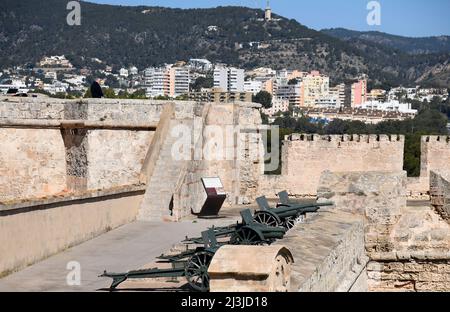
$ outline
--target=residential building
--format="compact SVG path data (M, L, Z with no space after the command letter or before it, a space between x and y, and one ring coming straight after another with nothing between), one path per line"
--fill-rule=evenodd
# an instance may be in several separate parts
M170 92L170 71L167 66L165 67L149 68L144 71L144 85L146 89L146 94L148 97L169 96Z
M186 66L176 66L168 65L162 67L148 68L144 71L143 86L145 87L147 96L152 97L165 96L173 98L189 93L191 80L190 75L190 69Z
M411 104L409 103L400 103L400 102L396 100L388 102L370 101L363 103L361 106L362 109L370 110L391 111L392 111L409 114L416 114L419 112L418 111L411 108Z
M127 69L123 68L122 67L119 71L119 75L122 77L128 77L129 75L129 71Z
M351 90L351 107L357 108L367 101L367 79L362 79L364 80L360 80L352 85Z
M330 87L329 91L330 95L338 97L340 102L341 106L344 106L346 95L345 96L345 91L346 87L344 83L340 83L342 84L337 85L334 87Z
M239 69L232 67L227 67L217 66L214 71L214 88L220 88L224 92L244 92L244 83L245 73L243 69Z
M48 79L57 80L57 73L53 71L48 71L50 72L46 72L44 75L45 78Z
M249 80L244 82L244 90L245 92L249 92L255 95L261 91L262 91L263 87L263 83L260 81L253 80Z
M39 62L39 66L44 67L60 67L73 68L73 65L68 61L64 55L60 56L55 56L45 57Z
M212 90L203 92L193 92L189 93L189 100L205 102L223 103L240 101L241 102L252 102L252 93L244 92L223 92L222 89L214 88Z
M134 66L131 66L128 70L129 75L138 75L138 68Z
M278 113L279 112L285 112L289 111L289 101L287 100L276 97L274 97L272 103L272 107L267 109L262 108L262 112L267 115L271 117Z
M315 99L315 107L328 108L339 108L341 107L341 103L339 97L329 95L331 96L326 97L322 97Z
M207 72L212 70L213 69L213 65L209 60L205 59L190 59L188 63L188 66L194 71L203 72Z
M372 89L369 94L368 92L367 98L367 101L378 101L383 102L386 98L386 91L382 89Z
M190 90L190 71L188 67L184 66L180 67L174 67L170 68L170 75L169 79L170 85L170 89L169 96L174 98L183 95L188 94Z
M350 108L348 107L336 109L324 108L316 108L305 108L301 110L301 114L310 118L314 122L330 122L337 119L348 121L360 121L369 124L377 124L384 121L395 120L399 121L411 118L414 118L415 114L403 113L396 111L369 110L360 108Z
M327 98L329 95L329 77L325 75L321 75L319 71L313 71L309 74L305 75L302 79L301 98L301 102L300 106L305 107L312 107L316 105L316 100L323 98Z
M285 84L277 86L275 93L275 97L276 97L282 100L287 100L291 106L300 106L301 104L301 98L302 83L298 83L296 84Z

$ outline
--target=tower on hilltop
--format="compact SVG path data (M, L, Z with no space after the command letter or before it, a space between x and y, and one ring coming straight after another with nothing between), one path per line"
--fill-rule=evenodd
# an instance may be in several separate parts
M270 0L267 0L267 3L265 11L265 20L267 21L271 21L272 17L272 11L270 7Z

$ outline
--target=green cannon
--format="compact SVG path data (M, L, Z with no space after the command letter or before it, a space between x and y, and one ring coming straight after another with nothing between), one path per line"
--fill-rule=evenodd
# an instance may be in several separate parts
M256 199L258 206L261 209L254 214L254 220L259 223L274 227L282 226L288 230L294 227L298 219L308 213L315 213L322 207L335 205L332 202L322 203L294 204L289 202L289 197L287 192L281 192L279 195L281 202L276 208L271 208L265 195Z
M172 264L172 268L168 269L158 269L158 268L139 270L130 271L126 273L109 273L105 271L100 277L108 277L113 279L110 289L115 289L122 283L129 279L166 278L185 277L190 286L196 291L205 292L209 291L209 280L208 269L214 255L221 246L217 241L213 231L209 230L202 233L202 240L205 246L198 247L191 252L188 252L173 259L167 259Z
M214 227L210 229L216 238L216 239L225 238L229 238L228 244L239 245L261 245L273 243L275 240L283 238L286 232L285 228L277 226L272 226L256 222L250 209L241 211L242 222L237 224L225 227ZM202 238L186 238L185 243L192 243L197 244L202 242Z

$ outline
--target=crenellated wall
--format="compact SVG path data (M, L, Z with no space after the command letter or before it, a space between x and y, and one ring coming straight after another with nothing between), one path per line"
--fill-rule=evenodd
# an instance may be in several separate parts
M385 171L401 171L403 166L404 136L372 135L329 135L325 136L294 134L285 138L282 149L282 176L262 176L260 193L273 196L277 192L286 189L292 194L298 196L315 196L319 180L323 171L327 170L335 172Z
M412 197L424 198L424 196L428 197L430 189L430 172L435 171L450 170L450 136L423 136L421 139L421 166L420 177L408 178L408 191Z
M423 136L421 142L421 177L430 177L430 171L437 170L450 169L450 136Z

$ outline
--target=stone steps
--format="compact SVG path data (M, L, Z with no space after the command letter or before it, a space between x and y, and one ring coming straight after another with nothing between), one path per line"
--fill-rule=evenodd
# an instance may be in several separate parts
M175 160L172 154L172 147L178 139L177 137L172 137L171 131L174 127L187 123L179 120L172 120L170 126L170 131L165 139L159 155L157 161L152 177L149 180L144 198L138 218L140 220L146 221L159 220L169 217L171 212L169 208L173 197L173 193L183 170L185 166L185 161Z

